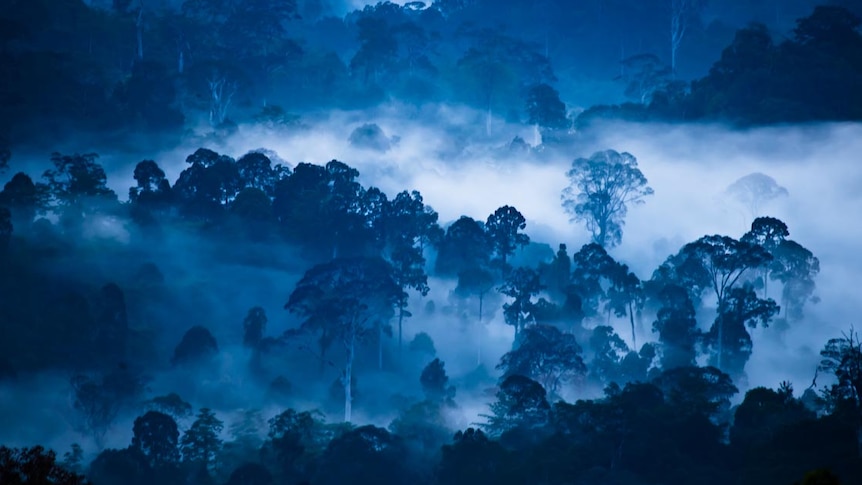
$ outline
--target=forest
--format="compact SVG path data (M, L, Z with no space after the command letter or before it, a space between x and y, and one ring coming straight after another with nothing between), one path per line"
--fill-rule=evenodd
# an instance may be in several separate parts
M6 0L0 8L0 484L432 484L829 485L862 483L862 343L857 329L859 258L862 169L862 3L856 1L554 0L447 0L375 3L322 0Z

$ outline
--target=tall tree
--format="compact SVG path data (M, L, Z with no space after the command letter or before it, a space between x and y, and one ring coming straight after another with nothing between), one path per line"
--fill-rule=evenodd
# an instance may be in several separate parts
M793 240L785 240L780 243L773 253L773 260L770 266L770 278L779 280L783 283L781 302L785 312L785 317L789 319L798 320L802 318L804 304L810 300L816 302L814 277L819 273L820 268L819 259L809 250Z
M526 221L524 217L516 208L507 205L497 209L493 214L489 215L485 224L485 229L492 246L495 254L502 264L504 271L507 266L508 257L513 254L518 247L527 245L530 240L529 236L521 232L526 226Z
M590 373L596 380L604 385L614 382L620 385L624 384L621 380L622 375L620 367L622 361L630 352L628 347L611 326L601 325L594 328L589 343L594 353L593 359L590 363Z
M437 213L424 204L421 194L414 190L411 194L404 190L392 200L385 211L385 226L387 230L387 258L393 267L395 280L402 290L398 303L398 337L399 353L402 348L403 336L403 319L411 314L407 311L408 297L406 290L411 289L423 296L427 295L429 290L425 268L424 248L427 242L439 240L442 231L437 224Z
M773 264L775 264L775 252L781 244L789 235L789 231L785 223L777 218L769 217L757 217L752 223L749 231L742 236L741 241L752 244L758 245L768 252L773 258ZM764 297L768 297L768 285L770 265L762 267L764 293Z
M687 291L682 287L672 284L665 287L659 295L661 306L653 323L653 330L659 333L659 340L661 344L660 356L661 366L665 371L677 367L695 366L696 352L696 346L700 335L695 317L695 310Z
M420 383L426 396L426 399L437 402L451 402L455 394L455 387L448 385L449 379L445 371L445 363L438 358L436 358L424 368L420 376Z
M527 122L536 126L537 135L540 127L546 129L560 129L565 128L567 123L566 108L564 103L560 100L558 92L552 87L546 84L542 83L531 86L527 92L526 110L528 118ZM536 140L537 144L541 140Z
M211 472L215 472L218 467L216 460L222 447L222 441L219 436L224 427L224 423L216 417L212 410L205 408L201 408L190 428L184 432L180 441L180 448L184 462L190 463L201 466Z
M535 311L536 303L531 300L543 289L538 272L529 268L519 267L509 273L502 286L498 288L499 292L512 298L512 301L503 305L504 318L507 325L511 325L515 331L515 339L517 340L524 329L529 325L535 323Z
M551 409L546 397L546 390L537 382L523 375L514 374L504 378L496 395L497 400L490 405L492 414L483 416L489 421L482 426L495 436L519 428L532 432L536 432L548 424L550 419Z
M494 274L485 266L479 266L471 268L465 269L458 274L458 283L455 289L455 294L465 298L475 295L478 300L478 322L480 329L485 320L484 304L487 293L493 289L495 281ZM477 340L477 365L481 364L481 355L482 349L481 340Z
M375 327L376 321L390 318L402 291L395 281L391 265L379 258L352 258L348 259L336 259L328 263L320 264L307 271L290 296L285 308L303 318L302 328L308 332L321 334L321 341L331 342L336 339L342 343L346 356L341 380L344 390L344 420L350 423L352 415L352 386L353 366L357 347Z
M613 247L621 242L623 225L629 204L641 204L646 196L653 194L653 189L647 186L647 180L638 167L636 158L627 152L621 154L613 150L605 150L593 154L589 159L579 158L572 163L572 168L566 173L570 184L562 192L562 206L572 217L572 221L583 221L593 236L593 241L603 247Z
M725 193L733 198L745 207L753 219L759 216L764 205L771 201L780 197L785 197L789 194L786 188L781 186L771 177L765 174L759 172L755 172L742 177L727 187Z
M483 223L466 216L462 216L447 228L444 236L441 241L437 257L435 270L439 275L455 276L466 270L477 267L487 267L490 260L491 247Z
M514 375L526 376L538 382L554 396L562 383L584 377L588 371L582 357L582 350L572 334L562 332L554 326L546 325L535 325L525 329L513 349L502 356L497 368L503 371L503 378Z
M669 0L670 4L670 37L671 71L676 74L677 57L678 51L687 32L692 23L697 20L698 15L705 5L707 0Z
M179 441L179 432L176 423L172 417L156 411L150 411L135 419L133 429L132 448L140 452L145 456L150 467L154 468L167 465L178 464L180 456L178 447Z
M728 373L731 377L738 379L744 375L744 367L752 352L752 341L746 327L754 328L759 324L766 327L779 308L772 299L759 299L749 284L744 286L731 288L718 309L719 313L713 326L707 336L707 341L714 346L715 352L711 361L716 367Z
M613 286L613 279L619 270L620 266L606 251L603 247L596 243L590 243L581 247L581 249L572 256L573 268L571 279L571 289L581 298L581 308L589 317L597 316L602 301L606 302L606 309L609 313L614 307L608 299L608 295L605 289Z
M624 317L628 315L630 323L632 338L632 349L638 349L635 325L635 314L640 314L645 302L645 295L641 281L625 264L617 263L614 268L610 279L611 285L607 291L607 301L606 306L618 317Z
M740 241L726 236L714 235L702 237L696 241L688 244L682 248L681 252L701 266L703 271L707 274L715 296L719 313L727 310L726 303L731 291L746 271L760 267L766 264L771 260L771 256L762 248L756 245ZM717 367L721 369L724 341L724 319L718 317L715 328L715 340L717 347Z

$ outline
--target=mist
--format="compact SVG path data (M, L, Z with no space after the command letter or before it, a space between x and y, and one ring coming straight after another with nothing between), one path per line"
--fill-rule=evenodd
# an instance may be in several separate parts
M252 125L242 126L234 136L201 145L235 157L259 147L272 150L294 167L299 162L322 164L336 158L358 169L362 185L379 187L391 197L401 190L419 190L445 226L464 214L481 221L499 206L512 204L524 214L532 241L555 248L560 242L576 249L591 240L583 225L570 222L560 203L560 193L567 183L565 173L573 159L607 148L633 153L656 194L628 212L622 243L610 253L645 280L660 263L687 242L708 234L743 235L754 216L769 215L786 222L793 238L808 247L822 261L816 294L821 302L807 307L805 319L785 329L766 328L753 331L754 352L746 368L749 388L791 381L803 390L812 379L823 343L852 326L857 311L851 283L862 274L862 263L855 253L862 232L846 218L862 209L858 188L862 172L853 161L862 146L862 125L853 123L804 125L738 130L717 125L609 124L563 150L513 154L506 145L515 136L529 137L530 129L498 121L491 137L475 125L484 115L464 107L428 106L420 109L391 104L371 111L330 113L294 132L277 133ZM217 246L201 253L200 242L178 234L160 251L151 254L169 280L191 278L183 283L207 310L207 325L220 342L238 341L245 309L262 304L269 315L268 333L277 335L297 323L282 307L303 268L280 247L267 245L249 250L284 253L289 270L272 270L219 260ZM482 361L491 373L500 356L511 348L513 336L498 310L481 330L466 328L450 317L426 314L427 302L446 307L455 283L451 280L431 279L432 291L425 297L411 296L405 339L426 331L455 382L475 369L477 341L481 339ZM218 361L220 381L214 383L166 369L155 376L150 386L152 396L167 393L179 378L191 402L228 412L237 408L266 406L265 394L243 370L248 356L240 346L223 345ZM787 189L790 195L770 202L754 215L724 192L739 177L756 172L766 173ZM353 128L370 121L379 125L385 134L398 140L390 150L378 151L352 147L348 139ZM92 146L112 169L108 184L121 195L130 184L134 156ZM155 156L172 181L185 166L184 157L199 145L194 141ZM55 430L31 435L32 427L19 428L10 422L4 428L8 436L20 436L15 442L67 443L68 430L59 437ZM462 423L476 423L487 410L482 395L459 398ZM360 377L363 386L392 385L385 375ZM178 340L185 328L164 328L164 344ZM638 334L641 341L655 341L648 318ZM590 397L594 390L568 390L567 398ZM611 319L618 334L626 336L626 319ZM107 444L118 446L128 439L127 432L113 435ZM384 426L392 415L365 418ZM300 380L302 373L285 367L283 373ZM37 408L43 397L33 394L28 398ZM404 390L419 395L417 386ZM312 408L313 400L299 399Z
M52 9L46 2L0 5L0 63L8 72L0 95L0 478L24 476L27 446L56 451L44 465L109 484L435 483L691 484L754 483L844 483L862 477L862 382L844 367L862 362L856 326L861 258L862 116L862 21L854 2L733 3L553 2L304 0L240 2L74 0ZM739 246L720 255L699 242L714 235ZM590 186L621 181L625 190L615 210L613 187L589 194ZM617 175L578 186L577 176L597 176L604 170Z

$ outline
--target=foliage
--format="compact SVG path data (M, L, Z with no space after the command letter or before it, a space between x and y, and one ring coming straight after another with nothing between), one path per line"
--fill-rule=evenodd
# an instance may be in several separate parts
M69 471L57 464L55 453L40 446L29 448L9 448L5 446L0 446L0 482L10 485L41 484L72 485L83 485L91 483L83 476Z
M209 470L214 472L218 467L217 458L222 446L222 441L219 436L224 427L224 423L216 417L214 413L208 408L201 408L190 428L184 432L180 441L180 451L185 462L196 464L201 464Z
M135 419L133 429L131 448L141 453L146 459L149 466L154 467L176 464L180 461L179 440L179 431L175 420L166 414L155 411L150 411Z
M643 198L654 193L647 184L647 180L638 167L636 158L627 152L621 154L613 150L605 150L593 154L589 159L579 158L574 161L571 168L566 174L569 179L569 186L563 190L562 199L563 208L572 216L572 221L585 222L588 230L592 233L593 241L602 247L613 247L621 242L624 219L627 214L629 204L633 205L644 203Z
M497 400L490 405L492 415L483 415L488 421L482 426L491 434L497 436L505 432L521 428L532 432L536 432L545 427L549 423L551 409L546 398L546 392L540 383L522 375L514 374L504 378L496 395Z
M174 350L171 360L172 364L177 365L198 363L211 358L218 353L218 346L215 339L207 328L198 325L189 329L183 336L181 340Z
M554 396L561 384L584 377L588 371L582 357L582 351L572 334L560 332L557 328L549 325L533 325L524 329L515 344L515 348L502 356L497 368L503 370L503 379L515 375L525 376L535 380Z

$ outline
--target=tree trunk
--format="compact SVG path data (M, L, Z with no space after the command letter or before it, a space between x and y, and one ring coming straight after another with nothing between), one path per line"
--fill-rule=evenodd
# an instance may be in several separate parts
M632 348L636 353L637 351L636 335L635 326L634 315L632 302L629 300L628 311L629 309L630 322L632 334L633 348Z

